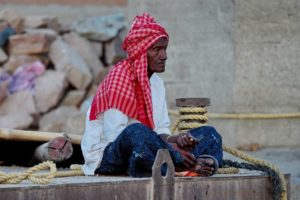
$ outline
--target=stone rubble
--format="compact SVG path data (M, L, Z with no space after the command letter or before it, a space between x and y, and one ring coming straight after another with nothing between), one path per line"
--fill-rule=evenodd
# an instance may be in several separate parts
M62 25L57 17L53 16L21 16L12 10L7 9L0 11L0 121L0 128L8 128L28 130L35 130L61 132L76 134L82 134L84 130L86 112L89 106L98 86L115 63L127 56L121 47L121 42L125 36L127 23L123 14L119 14L106 16L99 16L87 19L79 20L70 25ZM11 80L16 78L14 75L21 66L34 64L37 61L42 63L46 68L45 72L36 77L28 75L21 76L19 80ZM32 88L13 92L9 90L15 84L26 83L28 76L34 84ZM6 76L10 76L9 80Z

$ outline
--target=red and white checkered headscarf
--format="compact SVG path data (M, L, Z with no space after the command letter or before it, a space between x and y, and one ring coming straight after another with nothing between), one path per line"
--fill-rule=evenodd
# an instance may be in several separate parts
M91 106L90 120L94 120L97 119L98 114L103 112L111 108L116 108L131 118L137 119L138 120L145 125L153 129L154 128L153 113L150 84L147 72L147 50L160 38L164 37L168 39L168 35L164 28L155 21L153 17L146 13L142 14L144 15L136 16L131 27L131 28L122 45L123 49L128 53L127 59L123 60L116 64L99 86Z

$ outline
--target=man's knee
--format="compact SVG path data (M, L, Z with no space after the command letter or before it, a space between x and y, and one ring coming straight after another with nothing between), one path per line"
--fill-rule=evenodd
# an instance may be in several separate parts
M126 137L135 137L137 136L141 138L142 139L145 134L150 134L148 133L152 131L152 130L146 126L140 123L136 123L132 124L129 124L131 125L127 126L123 132L124 135L126 135Z
M198 128L197 128L193 130L193 133L197 135L199 134L203 135L204 133L204 137L211 137L215 140L221 142L222 142L222 137L217 131L214 127L210 126L203 126Z

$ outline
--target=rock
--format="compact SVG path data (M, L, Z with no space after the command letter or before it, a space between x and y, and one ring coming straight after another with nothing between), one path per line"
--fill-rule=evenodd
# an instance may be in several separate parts
M126 58L126 52L122 49L122 45L123 37L124 36L118 35L119 36L115 38L111 41L104 44L105 50L105 60L106 64L111 65L113 65L119 61L125 58Z
M89 67L91 71L94 76L94 79L97 75L97 74L104 70L104 66L103 65L100 61L99 57L96 53L96 51L92 45L91 45L87 39L82 37L76 33L72 32L73 33L65 34L63 37L64 40L81 56Z
M0 48L0 64L4 63L8 58L5 52Z
M98 85L102 82L108 73L112 68L114 66L110 66L108 67L107 67L102 71L98 73L94 81L95 84Z
M23 54L25 55L11 55L8 60L4 65L4 69L12 74L17 68L25 64L27 64L35 62L41 59L41 57L37 55L27 55Z
M3 20L9 23L12 28L19 34L19 33L23 32L24 26L24 19L15 12L11 10L7 9L6 9L0 12L0 20Z
M86 92L87 91L74 90L73 91L69 91L65 97L64 98L61 104L62 105L69 106L73 106L78 107L82 101Z
M124 14L120 13L118 14L105 16L101 16L90 18L85 20L81 20L75 21L72 25L71 30L72 30L79 33L80 35L84 36L90 40L100 41L101 42L106 42L116 37L119 31L126 27L127 23L126 23Z
M96 93L98 86L99 85L93 84L89 87L89 88L87 92L87 96L86 94L87 97L92 96L93 97Z
M82 103L80 107L80 112L81 112L86 115L87 112L89 108L90 107L93 100L93 96L90 96L86 98Z
M44 115L40 118L39 125L39 130L44 131L62 132L63 123L70 117L77 115L79 112L77 108L75 107L63 106L61 106L56 109Z
M28 34L17 35L11 36L9 39L9 50L10 54L36 54L47 53L49 50L49 44L52 40L45 34L37 33L39 34L32 34L26 33Z
M95 52L98 58L101 58L103 53L103 47L102 43L95 41L89 41L94 48L95 50Z
M47 36L50 41L51 42L57 39L58 35L58 34L55 30L51 29L43 28L41 29L25 29L25 33L32 34L45 34Z
M38 111L43 113L46 112L57 105L59 101L60 101L67 86L66 74L62 72L53 71L51 70L47 70L44 74L36 79L35 84L35 93L36 103Z
M33 115L37 115L38 113L35 104L34 98L29 90L25 90L23 91L17 92L11 95L8 95L0 105L0 115L4 115L12 113L25 113Z
M57 39L57 40L52 43L50 47L49 56L51 60L54 64L56 69L59 71L63 71L67 74L67 78L68 80L76 89L83 90L90 84L92 80L92 76L89 68L85 62L84 62L83 58L76 53L74 49L73 49L60 38Z
M2 103L7 96L8 94L8 85L10 81L11 77L9 75L4 69L0 68L0 104Z
M67 120L65 120L61 131L67 133L82 135L84 135L83 134L85 127L85 120L86 114L84 113L79 113L74 116L67 118Z
M30 114L26 113L15 112L17 113L13 113L5 114L5 116L1 116L0 119L0 127L3 128L20 129L25 129L29 128L32 124L33 122L33 118Z
M52 29L56 31L60 31L60 28L61 26L57 18L58 17L52 16L26 16L24 20L24 27L27 28L47 28Z

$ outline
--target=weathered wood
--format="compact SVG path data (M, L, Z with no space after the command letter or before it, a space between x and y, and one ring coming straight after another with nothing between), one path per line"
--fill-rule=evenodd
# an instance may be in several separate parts
M4 140L21 141L32 141L47 142L54 138L58 137L62 137L66 134L64 133L45 132L37 131L32 131L16 130L12 129L0 128L0 140ZM82 136L80 135L71 134L67 134L68 138L70 138L71 142L74 144L80 144L80 143Z
M176 106L181 107L202 107L209 106L210 104L210 98L178 98L180 99L176 99Z
M152 169L152 200L173 200L174 198L174 173L175 171L174 166L169 153L168 150L164 149L160 149L157 153L157 155L154 163ZM163 164L167 164L167 172L165 177L164 178L161 174L161 169L163 165Z
M92 176L80 177L66 177L53 180L50 185L39 185L28 183L24 183L17 185L0 185L1 194L0 199L12 199L16 200L37 199L60 200L70 199L75 200L99 199L112 200L120 199L125 200L131 200L136 199L143 200L147 200L151 199L152 185L152 178L132 178L128 177ZM175 178L174 189L174 196L175 200L188 200L192 199L197 200L250 200L255 199L264 200L268 200L272 199L271 194L271 185L268 175L258 174L240 174L218 175L210 177ZM286 178L289 190L290 176L286 174ZM291 199L289 194L288 199Z
M48 160L53 161L56 163L66 160L72 156L73 150L72 144L67 138L63 137L56 137L48 142L41 145L37 147L34 153L34 158L38 160L37 161L41 162L46 161Z

